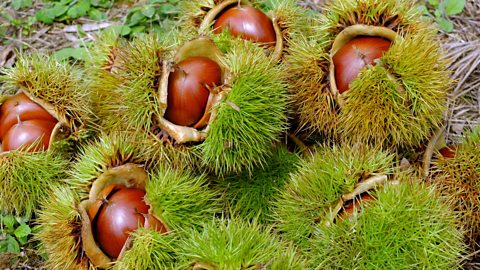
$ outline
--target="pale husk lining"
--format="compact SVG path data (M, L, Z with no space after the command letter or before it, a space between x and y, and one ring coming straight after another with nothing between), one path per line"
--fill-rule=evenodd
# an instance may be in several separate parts
M172 68L172 63L164 62L160 85L159 94L160 102L166 106L161 111L161 115L156 119L160 128L168 133L174 139L176 143L199 142L205 140L210 124L216 116L218 108L218 104L225 99L229 89L226 85L230 85L231 77L226 67L221 62L222 53L210 38L201 37L187 42L180 47L175 54L173 62L177 63L190 57L201 56L206 57L216 62L221 67L222 73L222 85L217 87L211 91L204 115L201 120L207 119L207 124L203 129L199 130L194 127L187 127L174 124L163 117L167 106L168 88L168 81Z
M212 26L216 18L226 9L234 5L253 6L251 2L243 0L228 0L224 1L208 11L199 27L199 35L208 35L211 31ZM274 49L271 55L271 57L274 61L278 62L282 57L285 42L283 36L282 31L278 23L278 19L275 14L270 10L266 15L271 19L272 23L275 33L276 38L275 45Z
M92 265L99 268L106 269L113 266L115 260L113 260L103 252L95 241L90 220L88 213L89 208L97 201L98 195L105 188L111 184L117 184L126 186L128 188L136 188L145 190L148 175L142 166L135 164L130 163L109 169L99 176L93 183L89 193L89 198L81 202L78 207L78 210L81 215L82 223L81 235L82 239L82 247L89 259ZM129 236L117 260L120 260L131 245L133 237ZM152 208L150 206L149 214L161 222L166 228L168 232L171 229L157 216L152 212Z
M432 161L432 158L435 152L447 146L445 135L445 127L440 127L433 135L429 142L428 143L422 159L422 169L423 177L428 177L430 173L430 169Z
M345 28L336 36L331 49L329 58L330 62L329 74L330 82L330 90L337 100L340 106L343 107L344 101L342 96L339 92L336 84L335 73L335 69L333 60L333 56L344 46L350 41L356 37L361 36L366 36L381 37L389 40L393 42L399 37L396 32L390 29L385 27L357 24Z
M331 226L335 221L345 204L345 203L354 199L358 196L364 193L375 189L386 184L389 178L385 175L376 175L370 177L363 181L358 184L351 193L345 194L340 197L338 203L332 207L327 215L326 219L324 224L327 226Z
M61 115L56 112L53 105L42 100L34 97L28 92L20 89L17 93L23 92L28 98L38 104L43 108L58 121L54 127L50 136L49 147L46 151L48 151L51 145L56 141L61 140L65 138L70 134L71 130L69 127L68 121L64 115ZM4 155L10 152L10 151L3 152L3 148L0 142L0 151L1 151L0 155ZM9 97L3 97L2 104L6 101Z
M203 262L198 262L193 265L193 266L188 269L193 270L215 270L217 269L213 266Z

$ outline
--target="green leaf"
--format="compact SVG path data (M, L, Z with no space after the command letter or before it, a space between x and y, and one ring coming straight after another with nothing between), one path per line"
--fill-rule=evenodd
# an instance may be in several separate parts
M14 237L8 234L7 235L7 252L18 253L20 252L20 248L19 244Z
M119 33L123 36L126 36L130 34L131 30L132 29L128 26L123 26L121 29L121 33Z
M174 5L168 3L166 4L161 5L159 9L161 13L166 14L173 14L178 13L178 8Z
M450 16L458 14L462 12L465 6L465 0L446 0L445 3L445 10L447 15Z
M0 242L0 253L4 253L7 252L7 246L8 248L7 241L5 240L1 241Z
M152 18L154 16L155 12L155 8L153 6L149 5L145 5L142 9L142 14L147 17L150 18Z
M52 13L47 9L45 10L36 11L35 16L37 20L46 24L52 24L55 17L56 16Z
M32 0L12 0L12 6L15 10L19 10L25 8L31 7L32 5Z
M75 19L86 15L90 8L90 2L87 0L82 0L76 4L68 10L67 14L69 18Z
M23 245L27 244L28 240L28 237L27 236L18 238L17 239L20 244L20 245L24 246Z
M54 18L59 17L63 15L67 12L68 8L68 6L63 4L57 4L52 8L51 9L52 14L53 12Z
M429 0L428 3L433 6L436 7L440 6L439 5L439 0Z
M444 18L440 18L436 20L439 26L442 30L446 32L450 32L453 31L453 23L450 21Z
M97 21L105 20L107 16L106 15L105 13L93 8L89 10L88 13L89 18L90 18Z
M7 228L9 230L13 232L16 221L15 222L15 217L11 215L7 215L2 217L2 222Z
M90 0L91 5L97 7L105 8L109 8L112 7L114 1L108 0Z
M26 223L22 224L18 227L16 229L14 233L17 238L27 237L31 232L31 231L30 227L26 224L24 224Z
M434 12L436 18L441 18L443 14L441 9L436 9Z
M427 7L424 5L418 5L417 8L420 13L424 15L428 15L430 14Z
M145 32L146 27L141 25L140 26L136 26L131 28L131 34L134 35L144 32Z
M88 55L87 49L83 47L79 47L81 48L66 48L59 50L54 53L54 57L59 61L70 59L70 58L78 60L83 60L87 59Z
M130 16L128 21L129 21L128 25L131 26L133 26L139 24L143 19L144 21L145 17L141 11L137 10L135 12L134 10L132 14L131 12L131 16Z

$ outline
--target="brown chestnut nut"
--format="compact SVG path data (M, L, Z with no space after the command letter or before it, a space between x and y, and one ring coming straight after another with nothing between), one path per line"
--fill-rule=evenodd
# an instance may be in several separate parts
M192 126L198 122L205 113L208 100L210 93L209 89L213 88L221 84L222 71L220 66L214 61L206 57L197 57L188 58L178 63L169 77L167 107L164 117L169 121L177 125L186 126Z
M440 154L445 158L454 158L456 155L456 151L458 146L456 145L452 145L444 147L439 150Z
M29 98L23 93L18 93L5 101L2 105L0 111L0 140L3 140L3 138L9 129L20 121L34 120L35 119L56 122L57 120L51 115L42 107L33 101Z
M145 191L137 188L128 188L122 185L112 184L103 189L98 196L98 200L90 208L88 212L90 220L92 221L92 228L95 239L103 251L112 258L117 258L126 242L130 232L134 231L139 227L153 228L161 232L166 232L167 230L163 224L148 214L149 206L144 202Z
M21 150L30 146L38 140L40 140L39 144L28 150L31 152L38 151L43 148L43 150L47 150L49 146L49 143L52 131L56 124L56 122L49 121L45 120L39 120L35 119L21 122L16 124L11 127L5 135L2 142L3 151L17 150L17 149Z
M236 37L240 37L251 41L265 43L270 46L274 46L276 41L276 36L272 21L261 11L253 7L245 6L236 6L225 10L216 20L213 26L214 28L214 33L221 33L224 29L228 29L231 34Z
M376 199L367 193L363 193L359 196L358 196L353 200L347 202L347 204L343 206L343 208L339 214L338 217L340 220L344 220L350 216L355 212L359 211L360 207L360 205L366 203L364 202L375 200L373 199Z
M348 90L350 84L358 75L361 69L368 65L373 65L376 63L373 61L379 58L389 49L392 41L379 37L357 37L346 44L339 50L335 54L333 57L333 61L335 70L335 79L338 90L340 94Z

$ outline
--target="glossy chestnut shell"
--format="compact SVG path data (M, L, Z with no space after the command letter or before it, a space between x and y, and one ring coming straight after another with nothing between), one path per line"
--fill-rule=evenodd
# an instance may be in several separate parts
M192 126L200 120L205 113L207 104L210 94L210 90L217 86L221 85L222 71L220 66L214 61L206 57L196 56L181 61L174 67L174 71L169 75L168 89L167 108L163 118L177 125L186 126Z
M353 200L348 201L343 207L343 208L339 214L338 215L339 220L343 220L347 218L353 214L355 212L359 211L361 205L368 201L371 201L376 199L367 193L363 193L359 196L358 196Z
M144 202L145 190L134 188L128 188L122 185L112 184L103 189L98 196L96 203L91 206L88 212L92 225L93 234L96 241L102 250L111 258L117 258L122 250L131 232L142 226L154 229L161 232L166 232L167 230L163 224L148 213L150 207Z
M456 151L458 146L456 145L452 145L444 147L439 150L440 154L445 158L454 158L456 155Z
M12 126L7 132L4 136L2 143L3 151L7 151L19 149L23 149L27 148L38 140L41 142L34 147L29 149L29 152L39 151L40 149L47 150L49 146L49 143L52 131L56 124L56 122L35 119L21 122Z
M358 37L353 39L346 44L339 50L335 54L333 57L333 61L335 70L335 80L337 88L340 94L348 90L350 84L358 75L361 69L368 65L375 65L374 61L382 56L389 48L391 44L391 41L380 37Z
M231 34L236 37L240 37L251 41L265 43L270 46L274 46L276 41L276 36L272 21L268 17L268 16L258 9L248 6L236 6L228 9L219 15L214 24L214 33L221 33L224 29L228 29Z
M5 101L2 105L0 109L0 140L3 140L4 136L7 132L13 125L17 124L19 120L21 121L34 120L32 119L44 120L54 122L58 122L55 118L42 107L33 101L29 98L23 93L18 93Z

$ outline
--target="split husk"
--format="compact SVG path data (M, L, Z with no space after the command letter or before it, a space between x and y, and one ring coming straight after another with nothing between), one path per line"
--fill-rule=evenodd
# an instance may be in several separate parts
M201 158L196 165L219 174L225 174L251 169L257 165L263 165L271 145L276 141L278 136L286 127L286 114L287 99L285 91L285 85L281 80L282 70L263 54L262 49L239 40L230 52L222 53L214 42L207 37L190 36L172 32L170 37L160 38L150 34L129 43L120 55L118 70L116 75L122 84L114 89L121 102L104 106L105 110L101 115L112 115L107 126L151 134L163 142L170 152L180 150L188 156ZM168 79L172 66L188 56L206 56L219 64L223 71L223 85L216 87L211 93L212 98L211 109L207 109L205 117L209 119L206 127L200 129L175 125L162 117L166 109ZM118 120L118 112L121 112Z
M296 1L289 0L285 1L271 0L250 1L246 0L222 0L218 1L214 0L196 0L194 1L184 1L180 3L180 29L191 32L195 34L211 36L216 42L223 43L222 48L231 48L235 45L227 40L235 39L227 32L217 35L213 35L213 25L216 19L223 11L236 5L247 6L251 6L262 10L271 20L276 36L276 42L274 47L268 48L264 48L268 55L275 61L279 61L283 59L288 50L289 44L293 35L298 34L303 34L307 35L311 30L311 22L306 10L300 7Z
M1 153L0 157L2 165L0 195L1 199L0 209L4 212L22 216L30 216L37 207L39 199L47 195L53 185L64 183L64 175L68 165L68 159L73 156L79 143L90 137L93 133L92 113L90 99L90 93L87 86L81 79L83 73L67 64L58 63L52 56L38 54L31 55L21 55L15 67L4 69L1 79L5 84L2 93L3 102L18 89L49 112L58 121L51 135L48 150L29 153L15 150Z
M387 177L393 173L393 155L381 151L359 146L346 146L321 146L316 149L316 153L311 157L300 162L298 171L292 175L275 200L274 215L278 232L286 239L293 241L303 248L308 249L308 239L312 237L315 231L315 226L319 224L331 224L335 221L337 214L344 202L354 198L358 195L381 185L385 183Z
M459 214L459 218L456 225L464 231L464 237L467 244L472 252L480 250L480 179L480 128L476 127L465 135L463 142L459 143L455 151L455 156L450 158L441 156L437 151L431 168L432 172L430 182L438 188L443 195L447 197L449 202Z
M176 242L185 228L195 227L211 219L220 209L217 199L220 195L207 188L206 176L195 176L186 170L175 170L152 160L147 146L128 133L116 133L111 135L104 134L97 141L84 146L78 159L71 169L69 181L72 185L73 190L68 190L69 196L64 195L65 191L45 200L39 219L39 238L47 251L48 257L46 264L62 268L70 265L74 268L79 266L123 269L134 265L136 269L155 269L159 266L169 266L175 263ZM140 229L131 235L118 260L114 261L103 253L93 238L87 212L98 192L111 183L115 183L142 188L146 190L145 202L150 206L150 213L167 227L168 233L164 234L146 229ZM52 236L58 237L58 241L52 241ZM80 198L91 198L80 202Z
M376 189L375 195L376 199L361 207L361 213L354 215L349 219L343 220L331 226L318 225L314 235L309 242L310 269L410 269L418 267L424 269L459 269L465 250L461 237L462 233L455 226L457 216L433 187L421 183L405 174L396 179L399 181L395 185L387 184Z
M412 2L365 0L331 1L325 7L317 22L317 34L310 37L300 38L292 47L286 63L300 129L310 133L318 132L332 138L391 148L395 148L416 146L429 137L432 132L439 127L445 107L446 96L453 83L449 78L450 73L446 69L448 63L444 57L434 30L422 17ZM371 66L366 66L352 82L348 91L340 95L336 89L331 58L338 48L356 36L378 36L393 41L388 51Z

